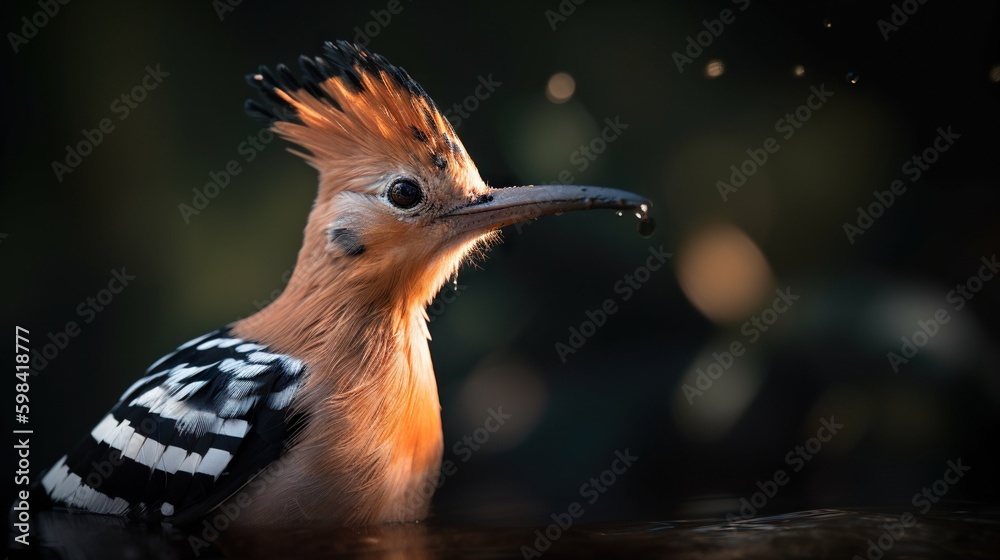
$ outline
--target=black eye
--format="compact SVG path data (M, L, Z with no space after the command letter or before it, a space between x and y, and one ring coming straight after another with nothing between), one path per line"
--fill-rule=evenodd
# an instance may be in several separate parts
M423 196L422 192L419 186L410 180L399 180L390 186L388 193L389 200L396 206L403 209L409 209L414 207L422 200Z

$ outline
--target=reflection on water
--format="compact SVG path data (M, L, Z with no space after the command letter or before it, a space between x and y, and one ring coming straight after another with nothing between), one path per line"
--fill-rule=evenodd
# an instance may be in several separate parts
M128 525L105 517L59 513L41 513L37 519L39 547L31 557L59 559L113 559L316 558L344 557L355 558L523 558L534 550L544 558L612 557L685 558L804 557L870 558L994 558L1000 546L1000 509L931 512L909 527L900 526L900 515L853 510L817 510L731 522L708 520L595 525L578 523L566 530L528 524L507 522L491 525L456 525L437 522L387 525L348 530L324 526L239 533L225 530L216 540L212 533L187 534L158 528Z

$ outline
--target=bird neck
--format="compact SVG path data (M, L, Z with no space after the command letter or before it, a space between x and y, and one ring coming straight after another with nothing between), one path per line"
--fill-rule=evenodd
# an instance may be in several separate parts
M425 308L445 280L445 274L456 270L461 258L443 260L439 271L427 279L420 267L426 267L426 259L394 257L386 252L363 251L361 255L345 255L329 249L328 225L334 218L332 206L325 200L315 204L306 225L303 242L294 271L284 292L269 305L255 314L236 323L234 330L240 335L294 356L326 375L342 378L341 386L357 382L358 375L375 375L390 368L400 357L405 357L411 369L425 378L421 381L434 383L427 342L428 336Z
M441 461L443 444L438 393L428 346L425 315L422 306L394 304L382 290L352 276L348 268L325 267L320 272L298 267L284 293L269 306L233 326L237 335L303 360L308 374L293 407L308 414L309 420L287 462L295 480L287 484L303 486L287 495L308 496L296 499L300 507L320 515L343 517L359 523L419 519L426 513L427 499L413 505L413 491L436 477Z
M425 345L426 325L420 305L411 305L392 298L391 290L356 279L348 267L317 267L310 271L301 259L284 292L269 305L255 314L236 323L233 329L239 336L265 344L277 351L292 355L309 364L319 365L352 356L373 358L385 352L398 352L421 342Z

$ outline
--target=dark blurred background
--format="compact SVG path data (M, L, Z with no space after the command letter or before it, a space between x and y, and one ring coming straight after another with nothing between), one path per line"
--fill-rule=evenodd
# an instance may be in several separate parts
M329 2L68 3L28 39L22 19L42 10L36 2L5 3L8 38L0 259L3 264L4 323L30 328L33 349L62 338L65 348L50 347L31 384L32 466L38 473L83 436L154 359L194 336L253 313L279 293L294 262L316 185L315 173L276 140L249 155L242 143L264 124L244 116L245 73L319 52L325 39L359 39L411 73L455 122L483 177L492 185L570 181L633 190L652 198L659 229L650 240L635 235L635 220L601 211L550 218L509 230L487 260L460 273L457 291L432 306L431 343L442 399L447 458L459 466L436 495L436 516L465 519L560 512L625 449L640 459L586 509L586 521L689 518L733 513L781 469L789 478L759 514L829 507L867 506L912 509L911 498L959 459L972 469L943 496L948 502L997 502L998 354L1000 279L969 282L1000 249L996 166L1000 160L1000 38L996 3L902 2L877 2L637 2L442 3L374 0L347 6ZM243 170L187 223L179 209L234 158ZM115 126L70 173L52 169L106 117ZM779 148L724 200L719 186L770 138ZM476 451L453 448L499 408L512 417ZM906 363L889 361L940 308L949 317ZM799 462L793 454L831 418L843 428ZM736 340L746 350L708 387L707 368ZM947 128L960 136L922 170L913 163ZM125 113L121 96L141 84L150 67L162 79ZM580 328L593 335L563 361L556 348ZM109 302L101 292L121 268L135 278ZM618 309L592 332L583 322L609 298ZM874 191L889 191L897 179L907 189L880 213ZM637 271L658 248L673 256L657 271ZM778 288L799 297L784 313L771 312ZM624 124L612 142L599 141L608 119ZM766 330L743 326L755 316L774 323ZM948 294L967 282L973 299ZM626 274L640 285L624 300ZM80 325L74 337L64 333L68 320ZM799 129L782 119L798 110ZM869 224L857 207L878 215Z

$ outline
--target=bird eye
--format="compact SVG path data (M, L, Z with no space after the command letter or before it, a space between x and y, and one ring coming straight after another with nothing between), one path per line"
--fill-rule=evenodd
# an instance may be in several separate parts
M388 198L393 205L403 209L410 209L416 206L422 200L423 196L421 189L413 182L409 180L398 180L389 187Z

